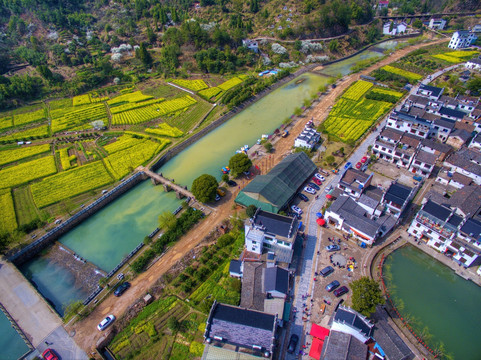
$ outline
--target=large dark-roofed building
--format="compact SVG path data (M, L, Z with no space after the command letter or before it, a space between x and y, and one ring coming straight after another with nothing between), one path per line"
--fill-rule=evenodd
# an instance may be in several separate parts
M338 331L333 331L331 330L329 335L325 340L320 360L366 360L368 357L368 346L349 334Z
M385 194L383 200L383 204L385 204L389 212L390 213L397 217L399 217L406 207L410 200L412 196L413 188L404 185L397 182L393 182Z
M271 358L274 348L274 342L277 317L263 312L245 309L238 307L214 302L207 321L204 337L207 343L217 347L224 347L231 348L237 351L260 356Z
M236 197L235 202L245 206L254 205L263 210L275 213L286 207L303 183L313 175L317 168L315 164L309 158L304 152L299 152L286 157L267 174L258 176L251 181Z

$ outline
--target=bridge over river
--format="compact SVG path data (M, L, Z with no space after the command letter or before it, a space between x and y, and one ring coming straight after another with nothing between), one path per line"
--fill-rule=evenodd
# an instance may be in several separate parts
M176 192L178 198L180 199L185 197L195 199L195 196L191 192L187 190L187 188L176 184L170 180L164 177L160 174L154 172L143 166L139 166L136 171L143 172L147 176L151 178L154 185L162 184L164 188L167 192L172 190Z

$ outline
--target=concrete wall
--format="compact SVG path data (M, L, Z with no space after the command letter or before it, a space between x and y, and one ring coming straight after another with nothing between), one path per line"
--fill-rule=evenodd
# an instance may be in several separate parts
M116 187L62 223L34 242L17 252L7 257L17 266L27 261L60 237L82 222L84 220L117 198L131 188L146 178L144 173L137 173L122 182Z

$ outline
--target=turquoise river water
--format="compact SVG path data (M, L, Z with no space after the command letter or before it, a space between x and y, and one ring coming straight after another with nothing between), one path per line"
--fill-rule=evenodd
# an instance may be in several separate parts
M220 168L227 165L229 158L242 146L246 144L252 146L262 134L268 134L280 126L285 119L293 114L295 108L302 106L303 100L310 98L320 86L327 83L328 78L307 73L300 77L305 80L297 84L298 78L277 89L243 111L192 145L172 159L159 170L166 176L174 179L178 183L190 187L194 179L201 174L208 173L220 179L221 175ZM154 187L150 181L144 181L101 210L58 240L81 256L107 272L113 268L158 225L158 215L165 211L171 211L178 207L180 203L173 193L164 193L161 186ZM64 306L73 301L82 300L89 295L74 287L74 277L64 268L53 264L44 256L39 256L20 267L24 275L37 287L39 291L54 307L59 314L63 316ZM360 55L325 67L323 73L336 75L340 73L347 74L360 57L377 57L382 55L378 52L367 50ZM382 44L385 48L393 49L398 43L393 41ZM4 333L4 327L0 322L0 334Z
M28 347L16 331L11 325L4 313L0 311L0 348L2 351L1 359L8 360L15 360L19 358L26 353L29 349Z
M386 280L386 284L393 298L397 299L398 306L401 301L404 307L399 310L402 316L408 315L415 319L411 326L420 323L416 328L419 335L426 326L432 338L428 342L430 347L434 349L443 343L446 354L451 355L453 359L468 360L481 360L481 343L479 339L479 327L481 323L481 312L479 308L481 301L481 288L472 282L463 279L452 270L430 256L413 246L405 246L389 255L385 262L384 272L390 273Z

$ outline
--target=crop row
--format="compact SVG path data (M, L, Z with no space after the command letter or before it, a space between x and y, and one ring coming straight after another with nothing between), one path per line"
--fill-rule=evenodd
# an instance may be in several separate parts
M358 80L357 82L350 86L346 92L342 95L343 98L352 100L356 101L360 99L373 85L371 82L364 81L362 80Z
M87 107L83 107L82 109L72 111L66 114L60 118L53 119L51 124L52 132L55 133L63 130L82 125L86 122L90 122L96 120L102 120L107 119L107 114L105 105L101 103L97 104L93 104Z
M100 160L68 171L62 172L46 178L41 181L31 185L31 189L34 200L38 208L41 208L57 202L83 193L111 183L113 180Z
M36 179L42 178L53 174L57 172L57 169L55 164L55 160L53 156L47 156L0 170L0 188L9 188L24 184Z
M0 129L8 128L13 126L13 120L11 116L0 117Z
M17 228L17 224L15 211L12 194L10 189L6 190L0 190L0 207L1 211L0 222L0 233L7 233L11 232Z
M89 104L91 103L90 96L89 94L82 94L84 95L80 95L73 97L72 104L73 102L73 106L77 106L82 105Z
M182 97L170 100L144 107L112 115L112 124L136 124L148 121L186 108L196 103L196 100L189 96Z
M208 88L208 85L201 79L192 80L176 79L177 80L172 80L171 82L184 88L190 89L191 90L195 92Z
M159 98L157 99L148 100L144 101L135 103L128 103L120 105L110 108L110 112L113 114L120 113L125 111L132 110L138 108L143 107L161 102L165 100L164 98Z
M135 168L141 165L154 156L159 151L167 145L171 141L165 140L160 142L149 141L145 141L129 148L112 154L104 158L105 163L107 168L117 181L129 173L135 170Z
M173 137L174 138L179 137L183 135L183 132L177 128L169 125L165 123L161 123L155 128L146 128L145 131L152 134L163 136Z
M417 74L409 71L398 68L388 65L385 66L381 68L381 69L394 74L402 76L406 78L411 81L417 81L421 79L422 79L422 75Z
M61 165L63 170L69 170L71 167L71 165L68 153L69 148L61 148L63 149L59 149L58 151L60 158Z
M218 87L213 87L199 91L199 95L208 100L216 96L223 91Z
M43 144L43 145L24 147L12 149L8 150L0 151L0 165L2 165L14 162L23 159L39 154L47 152L51 149L49 144Z
M61 99L49 101L48 105L50 109L50 111L72 107L72 99L70 98L63 98L65 99Z
M404 94L401 92L396 91L378 87L374 88L370 91L372 92L385 95L394 96L398 98L401 98Z
M38 121L46 119L45 109L38 109L40 110L25 113L17 114L14 115L14 119L13 119L15 127L16 126L18 126Z
M33 137L43 137L48 136L48 125L43 125L41 126L29 129L22 131L16 132L12 134L6 136L0 137L0 141L5 141L20 140L27 139Z
M117 140L113 142L104 146L104 149L110 154L127 149L140 143L145 140L135 138L128 135L123 135L115 139Z
M126 103L131 103L140 102L148 100L153 99L153 96L148 95L144 95L141 91L137 91L135 92L122 94L107 101L107 104L110 106L117 104Z
M221 90L226 91L239 84L243 82L243 80L238 77L234 77L226 81L218 86Z

